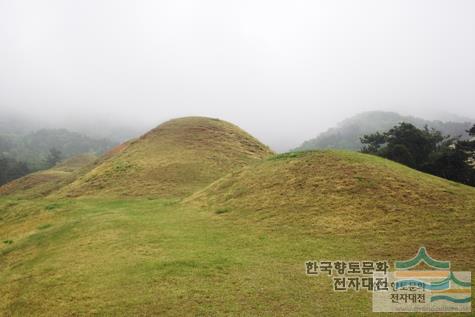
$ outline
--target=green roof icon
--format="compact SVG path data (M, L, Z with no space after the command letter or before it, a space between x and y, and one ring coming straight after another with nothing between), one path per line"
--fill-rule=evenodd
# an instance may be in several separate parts
M425 247L420 247L418 252L416 256L408 260L404 261L395 261L395 268L399 270L408 270L415 267L421 263L421 262L435 269L447 270L450 269L450 261L442 261L436 260L432 258L428 255Z

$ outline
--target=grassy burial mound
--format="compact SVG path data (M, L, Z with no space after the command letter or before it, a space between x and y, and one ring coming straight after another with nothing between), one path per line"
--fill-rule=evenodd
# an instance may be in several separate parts
M270 149L236 126L222 120L200 117L189 117L172 120L164 123L137 139L130 142L105 158L93 169L62 190L63 195L71 196L94 195L102 194L114 196L141 196L184 197L205 186L231 171L236 170L254 161L264 159L272 154Z
M300 152L278 155L223 177L185 200L188 205L207 210L221 217L227 218L243 225L258 224L274 231L279 230L299 231L303 234L318 235L353 234L360 238L366 236L376 240L382 239L409 246L417 241L434 246L451 254L455 254L457 249L474 251L475 229L475 189L467 186L422 173L391 161L364 154L340 151L316 151L312 152Z
M70 158L47 170L35 172L18 179L12 181L0 187L0 195L13 195L23 197L35 197L43 196L71 182L80 174L85 171L88 167L92 165L97 158L94 154L82 154Z

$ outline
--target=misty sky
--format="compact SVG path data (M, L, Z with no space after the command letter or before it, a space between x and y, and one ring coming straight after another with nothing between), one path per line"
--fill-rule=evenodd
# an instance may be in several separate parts
M232 121L278 150L296 146L345 118L361 111L379 109L429 117L444 111L475 118L475 0L326 0L294 0L290 1L268 0L190 0L156 1L82 0L78 1L0 0L0 107L30 115L37 119L54 121L61 125L83 121L96 124L106 121L149 128L169 118L190 115L212 116Z

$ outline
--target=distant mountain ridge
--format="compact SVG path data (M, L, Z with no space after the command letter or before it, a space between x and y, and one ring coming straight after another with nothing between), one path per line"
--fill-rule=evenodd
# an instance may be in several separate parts
M306 141L294 150L328 149L332 148L337 149L360 150L361 146L360 137L366 134L374 133L378 131L386 131L401 122L407 122L413 124L417 127L422 128L427 125L428 127L441 131L443 135L459 136L463 139L468 138L467 130L473 125L473 122L458 122L433 120L433 121L411 116L404 116L394 112L376 111L362 112L339 123L336 127L328 129L327 131L320 134L315 138Z
M24 136L43 129L50 130L57 130L66 129L70 132L80 134L96 140L109 140L115 144L119 144L127 140L139 136L150 128L144 124L117 122L109 118L87 117L87 116L71 118L50 118L46 116L35 116L30 113L21 113L6 109L0 109L0 135L17 135Z

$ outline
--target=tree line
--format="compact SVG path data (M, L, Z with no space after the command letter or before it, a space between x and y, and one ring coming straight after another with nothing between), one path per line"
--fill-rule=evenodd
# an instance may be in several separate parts
M95 139L64 129L43 129L38 131L22 135L11 132L5 133L0 133L0 185L35 171L47 169L52 167L62 160L83 153L91 153L100 154L106 151L116 144L108 139Z
M475 124L467 132L471 138L463 140L459 136L453 137L448 135L444 136L440 131L434 129L430 129L426 126L420 130L411 123L403 122L384 132L378 132L366 135L361 138L362 147L361 152L377 155L400 163L424 172L475 187Z
M26 162L17 160L0 154L0 186L8 182L13 180L24 176L30 173L35 171L30 168ZM55 148L51 148L47 157L44 163L45 168L50 168L54 166L58 163L63 159L63 154L59 150Z

